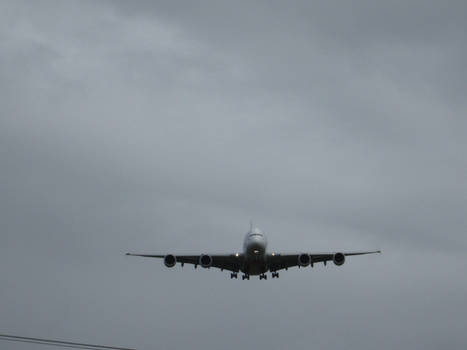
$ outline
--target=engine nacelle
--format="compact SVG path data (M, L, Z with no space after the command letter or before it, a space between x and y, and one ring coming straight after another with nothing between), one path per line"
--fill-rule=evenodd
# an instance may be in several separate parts
M307 266L311 263L311 259L310 255L302 253L304 254L298 254L298 265L302 267L306 267Z
M345 262L345 256L344 254L339 252L340 253L335 253L333 257L333 261L335 265L340 266L344 264Z
M202 254L199 259L199 264L204 268L208 268L212 266L213 260L211 256L206 254Z
M170 268L175 266L176 264L176 256L172 254L169 254L164 257L164 262L165 266Z

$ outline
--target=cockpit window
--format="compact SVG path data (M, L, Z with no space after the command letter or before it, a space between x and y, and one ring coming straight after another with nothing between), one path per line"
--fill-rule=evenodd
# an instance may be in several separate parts
M250 237L253 236L264 236L262 234L258 233L250 233L249 237L250 235Z

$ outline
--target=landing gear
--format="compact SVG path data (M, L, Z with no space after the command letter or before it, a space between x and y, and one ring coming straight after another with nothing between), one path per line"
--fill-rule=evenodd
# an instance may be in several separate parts
M231 279L235 278L236 280L238 277L237 273L233 272L235 273L231 273Z
M242 276L242 280L246 280L245 279L249 280L250 278L250 276L246 274L245 274L243 275Z
M279 278L279 273L277 272L272 272L272 278Z
M265 274L261 274L259 277L260 280L265 279L263 280L267 280L267 275Z

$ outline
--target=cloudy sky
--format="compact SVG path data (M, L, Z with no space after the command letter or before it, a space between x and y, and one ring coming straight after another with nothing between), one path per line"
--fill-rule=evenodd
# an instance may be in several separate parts
M0 2L0 333L47 337L148 349L277 349L287 347L293 349L460 349L467 343L467 278L467 101L466 1L267 1L261 2L193 1L56 1L26 2L13 0ZM167 270L159 260L124 257L126 251L164 253L232 252L240 250L250 217L268 234L270 250L299 251L382 249L382 256L353 257L342 267L333 266L289 270L277 280L231 280L226 272L177 267ZM47 349L38 345L1 343L4 350Z

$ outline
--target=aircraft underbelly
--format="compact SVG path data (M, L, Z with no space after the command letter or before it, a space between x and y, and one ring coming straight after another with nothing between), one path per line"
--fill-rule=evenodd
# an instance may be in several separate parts
M264 260L250 260L252 261L247 261L247 262L242 270L245 273L251 275L259 275L264 273L267 272L267 268L266 264Z

